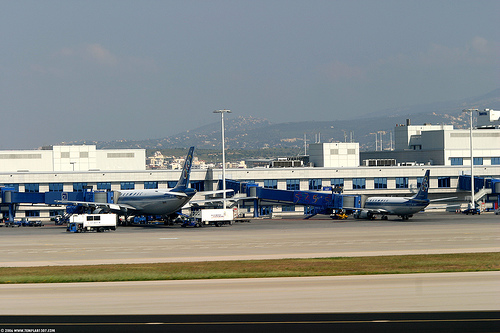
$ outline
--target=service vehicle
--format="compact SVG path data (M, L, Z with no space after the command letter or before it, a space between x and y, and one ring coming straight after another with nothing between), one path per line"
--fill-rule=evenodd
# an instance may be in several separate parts
M214 225L217 227L227 224L232 224L234 220L234 209L202 209L201 210L193 211L189 217L182 225L182 227L190 226L199 227L206 225Z
M29 220L28 218L24 217L20 219L22 220L16 220L10 223L9 222L9 226L14 227L21 227L19 226L26 227L39 227L43 226L43 225L42 221L38 220Z
M467 209L462 211L463 214L470 215L468 214L473 215L480 215L481 213L481 211L479 207L474 207L476 208L467 208Z
M67 226L67 231L70 232L76 232L74 233L91 231L102 232L106 230L116 230L117 220L117 214L74 214L70 216L68 225Z

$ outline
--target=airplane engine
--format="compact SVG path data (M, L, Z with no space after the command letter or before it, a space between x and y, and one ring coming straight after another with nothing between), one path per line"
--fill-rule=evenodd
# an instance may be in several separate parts
M92 213L94 214L98 214L109 213L110 211L109 209L105 208L97 208L95 209L94 209Z
M359 219L371 219L373 218L373 214L369 212L361 210L359 210L353 214L354 218Z

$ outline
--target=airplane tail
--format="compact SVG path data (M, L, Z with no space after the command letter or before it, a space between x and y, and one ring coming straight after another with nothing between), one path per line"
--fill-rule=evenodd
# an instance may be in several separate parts
M425 174L421 184L418 192L413 198L413 199L422 200L427 200L428 198L429 180L430 170L427 170Z
M190 147L189 151L186 157L182 171L179 180L176 185L173 189L173 191L187 188L189 186L189 182L191 169L194 150L195 146L191 147Z

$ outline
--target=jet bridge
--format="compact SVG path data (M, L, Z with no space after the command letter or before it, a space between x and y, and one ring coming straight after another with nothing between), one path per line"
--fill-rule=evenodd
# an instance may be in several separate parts
M492 205L495 209L500 207L500 179L494 179L474 176L474 185L475 201L483 201ZM459 178L458 187L460 190L470 192L471 190L471 175L460 175Z
M113 203L114 193L113 191L109 192L93 191L90 187L85 189L83 192L19 192L13 187L0 187L0 210L4 218L8 217L8 221L14 221L16 211L21 204L35 204L60 205L60 200L67 201L103 202ZM73 208L71 205L66 208L71 210Z
M232 180L226 180L226 189L233 189L235 194L240 193L246 194L248 199L254 201L254 216L258 217L259 205L263 202L282 203L280 204L309 206L313 207L312 212L307 218L311 217L317 214L335 214L346 211L351 211L356 208L361 208L361 196L357 195L345 195L341 194L316 191L284 190L264 188L251 183L240 182Z

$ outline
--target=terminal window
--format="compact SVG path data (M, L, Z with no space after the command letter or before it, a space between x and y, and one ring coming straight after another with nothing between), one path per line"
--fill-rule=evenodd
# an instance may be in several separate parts
M111 189L111 183L109 182L98 182L97 185L97 189L100 190L105 190L110 191Z
M52 217L54 217L58 215L62 215L61 216L65 214L65 211L63 210L50 210L49 212L49 216Z
M309 179L309 190L321 190L322 188L322 180L320 179Z
M450 185L451 182L450 177L438 177L438 187L441 188L448 188L452 187Z
M9 188L13 188L15 190L13 191L19 192L19 184L4 184L5 187Z
M267 216L272 214L273 210L273 206L271 205L263 205L261 206L260 207L260 215L263 216Z
M474 157L474 165L483 165L483 158L481 157Z
M80 183L73 183L73 191L76 192L83 192L85 187L87 186L87 183L82 183L78 182Z
M396 177L396 188L408 188L408 177Z
M144 188L147 189L158 189L158 182L156 181L147 181L145 182L144 183Z
M29 184L25 184L25 192L33 193L38 192L39 192L39 184L35 183L27 183Z
M500 165L500 157L492 157L491 160L491 165Z
M452 158L450 159L451 165L463 165L463 158Z
M131 190L135 189L135 183L133 182L121 182L121 184L120 182L121 190Z
M423 181L423 177L417 177L417 186L419 189Z
M353 189L365 189L366 187L366 179L364 178L353 178L352 182L353 184Z
M39 217L40 215L40 211L38 210L28 210L26 211L25 212L25 217Z
M63 183L49 183L49 192L63 192Z
M264 180L264 188L277 189L277 180L273 179L267 179L269 180Z
M287 190L300 190L300 180L298 179L287 179L286 182Z
M375 189L387 188L387 178L374 178L374 185Z
M205 181L201 180L203 181L191 181L190 183L190 187L194 189L198 192L202 192L205 191ZM240 189L235 189L236 191ZM155 185L157 186L159 185ZM159 187L155 187L157 188Z
M337 187L344 187L344 179L342 178L334 178L332 179L331 180L331 185Z

